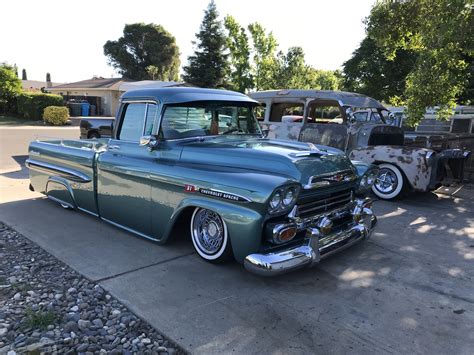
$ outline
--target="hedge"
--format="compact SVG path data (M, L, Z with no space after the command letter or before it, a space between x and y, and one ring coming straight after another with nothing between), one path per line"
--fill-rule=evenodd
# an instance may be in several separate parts
M26 92L22 92L17 97L17 102L18 114L24 118L28 119L37 120L41 120L44 109L49 106L64 106L63 98L59 95L40 93Z
M61 106L49 106L44 109L43 118L44 121L53 125L62 125L66 124L69 116L69 111L67 107Z

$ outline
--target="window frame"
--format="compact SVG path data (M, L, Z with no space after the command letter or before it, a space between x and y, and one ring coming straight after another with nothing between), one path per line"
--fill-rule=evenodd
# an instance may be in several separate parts
M159 119L160 106L159 102L155 100L127 100L122 102L122 106L120 116L120 124L117 128L116 139L122 142L135 143L140 143L140 137L144 136L146 125L146 117L147 119L149 105L156 105L156 109L155 114L152 120L153 121L152 128L152 135L156 135L157 120ZM122 128L127 109L130 104L146 104L144 114L142 121L143 121L142 125L141 134L138 140L129 140L120 138L122 132Z

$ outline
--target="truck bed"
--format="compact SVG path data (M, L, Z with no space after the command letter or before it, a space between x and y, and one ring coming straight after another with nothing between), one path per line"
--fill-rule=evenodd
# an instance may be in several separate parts
M96 165L98 154L106 149L106 140L38 140L31 143L29 147L29 157L26 164L30 171L30 189L46 194L49 198L66 206L76 208L97 215L96 190Z

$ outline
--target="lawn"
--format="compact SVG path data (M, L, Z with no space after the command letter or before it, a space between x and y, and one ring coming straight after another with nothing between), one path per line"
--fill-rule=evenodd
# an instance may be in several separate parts
M9 116L1 116L0 114L0 126L11 125L33 125L37 126L40 125L44 125L44 122L41 120L30 120L17 117Z

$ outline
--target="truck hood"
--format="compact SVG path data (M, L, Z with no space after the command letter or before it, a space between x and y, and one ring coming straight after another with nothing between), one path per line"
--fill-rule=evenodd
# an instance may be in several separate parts
M334 148L306 143L294 142L257 138L243 139L239 137L221 137L212 139L182 143L182 150L180 160L183 163L203 165L210 165L235 169L251 170L274 175L279 175L306 184L311 176L330 173L350 169L355 171L353 165L343 152Z

